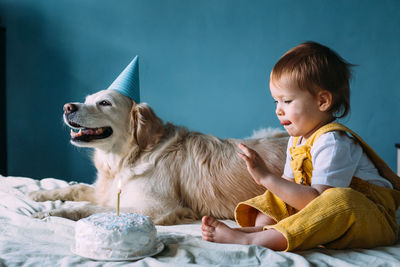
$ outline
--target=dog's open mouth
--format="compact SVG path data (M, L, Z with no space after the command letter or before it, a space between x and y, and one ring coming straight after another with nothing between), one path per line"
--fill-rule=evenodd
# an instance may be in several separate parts
M109 137L112 133L113 132L111 127L88 128L80 126L76 123L70 121L69 123L72 128L71 129L70 136L71 134L71 140L74 141L89 142L93 140L102 139Z

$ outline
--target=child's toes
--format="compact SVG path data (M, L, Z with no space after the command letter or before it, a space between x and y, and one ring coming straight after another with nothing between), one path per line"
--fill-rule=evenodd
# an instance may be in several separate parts
M202 232L202 236L203 240L210 241L214 241L214 237L213 232Z

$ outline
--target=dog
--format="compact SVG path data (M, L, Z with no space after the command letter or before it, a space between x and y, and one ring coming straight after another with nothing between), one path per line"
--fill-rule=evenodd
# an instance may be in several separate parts
M70 201L87 201L85 205L74 208L62 208L34 214L38 219L48 216L58 216L76 220L89 216L94 213L115 211L117 206L117 194L121 189L120 200L121 212L132 212L150 216L155 224L165 225L188 223L199 219L206 214L221 219L234 219L234 207L240 202L261 194L265 191L264 187L256 184L247 170L245 162L238 156L238 143L242 142L257 151L264 159L271 172L281 177L286 156L287 134L281 130L263 138L235 139L220 139L214 136L191 131L185 127L163 122L147 103L138 103L114 90L107 89L86 97L85 103L65 103L63 117L65 124L71 128L71 143L76 146L94 149L93 160L98 173L94 185L76 184L65 188L32 192L28 195L35 201L57 200Z

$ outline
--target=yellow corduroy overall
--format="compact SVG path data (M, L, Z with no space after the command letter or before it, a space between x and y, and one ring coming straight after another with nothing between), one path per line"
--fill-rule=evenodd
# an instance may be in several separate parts
M290 164L294 174L296 183L310 186L313 167L311 159L310 150L315 140L324 133L331 131L344 131L350 133L360 144L379 171L380 175L391 181L396 190L376 186L354 176L349 188L331 188L325 191L300 211L296 210L285 203L278 197L267 190L264 194L238 204L235 211L235 217L238 224L243 227L254 226L257 213L261 212L276 220L277 224L264 226L264 230L275 229L284 235L288 243L286 251L305 250L322 245L328 248L338 249L351 248L369 248L379 246L390 245L396 242L399 228L396 222L396 211L400 203L400 179L372 149L356 134L346 127L338 123L330 123L320 128L303 145L295 147L299 138L294 138L293 145L290 149L292 160Z

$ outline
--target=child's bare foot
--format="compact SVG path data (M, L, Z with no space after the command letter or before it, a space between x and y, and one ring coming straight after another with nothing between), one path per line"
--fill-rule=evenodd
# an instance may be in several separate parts
M212 217L204 216L202 219L202 227L201 225L203 239L207 241L221 243L230 243L243 244L247 244L245 236L242 232L231 228L225 224L219 221Z
M202 235L203 239L207 241L221 243L225 243L244 244L246 245L251 244L260 245L274 250L281 251L287 249L287 241L285 237L279 232L273 229L269 230L262 231L262 227L253 227L244 231L239 230L231 228L225 224L219 221L212 217L204 216L202 219L202 227L201 225Z

